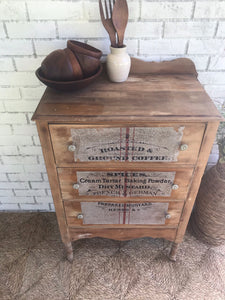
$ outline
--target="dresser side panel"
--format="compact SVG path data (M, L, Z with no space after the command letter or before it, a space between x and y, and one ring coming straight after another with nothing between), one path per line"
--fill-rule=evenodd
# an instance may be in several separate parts
M61 197L61 193L60 188L57 171L55 166L52 146L51 139L49 131L48 123L43 121L37 121L36 123L41 144L44 158L51 190L54 202L55 209L58 222L62 240L65 244L70 242L70 236L67 225L66 220L63 203Z
M190 188L182 213L176 236L175 243L179 243L182 242L189 220L192 210L198 191L201 181L208 159L211 149L215 139L216 133L219 125L219 121L215 123L208 123L206 128L201 147L198 159L194 173L192 178L192 182Z

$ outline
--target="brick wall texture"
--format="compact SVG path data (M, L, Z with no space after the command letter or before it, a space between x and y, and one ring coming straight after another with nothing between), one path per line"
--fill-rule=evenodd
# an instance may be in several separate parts
M32 114L45 88L35 76L34 72L47 54L56 49L65 48L67 39L74 39L86 42L101 49L106 56L109 51L109 40L100 20L97 0L45 1L2 0L0 4L0 163L0 210L54 210L51 194L39 140L35 124L31 120ZM180 57L186 57L192 59L196 65L200 80L218 108L222 110L224 106L225 92L225 1L180 0L154 0L128 0L129 12L129 21L126 32L126 42L129 55L153 61L169 60ZM215 163L217 159L217 148L215 144L210 157L209 166Z

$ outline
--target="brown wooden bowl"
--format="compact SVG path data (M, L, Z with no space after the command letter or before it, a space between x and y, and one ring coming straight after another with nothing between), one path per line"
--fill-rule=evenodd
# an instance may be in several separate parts
M68 81L81 80L84 76L84 75L79 62L75 54L70 49L66 48L66 49L61 50L56 50L52 52L42 61L41 66L42 73L45 78L50 80L59 81Z
M100 64L98 71L92 76L88 77L84 79L73 81L55 81L44 78L42 73L41 68L38 68L35 73L39 80L47 86L52 88L55 89L65 91L73 91L81 89L86 87L92 83L101 75L103 68L102 64Z
M98 49L87 44L80 42L72 40L68 40L67 43L67 47L71 50L76 54L77 53L83 54L89 56L96 57L94 58L100 59L102 55L102 52Z
M79 62L83 75L84 78L89 77L95 74L99 68L100 64L101 64L100 59L90 56L79 53L74 53L74 54L76 57L78 62Z

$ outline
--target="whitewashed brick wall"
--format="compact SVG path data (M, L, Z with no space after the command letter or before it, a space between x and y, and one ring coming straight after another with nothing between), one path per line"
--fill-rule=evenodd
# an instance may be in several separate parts
M45 88L35 77L34 72L46 55L53 50L66 47L66 39L75 39L87 42L101 49L105 55L109 52L109 41L100 20L97 0L52 1L32 0L2 0L0 4L0 155L0 210L54 210L52 199L35 124L31 120L32 114ZM126 33L126 42L129 53L133 56L156 61L181 57L188 57L195 62L199 74L199 78L206 90L213 99L217 107L221 110L224 104L225 94L225 1L179 0L164 1L160 0L128 0L130 18ZM217 161L217 147L214 146L210 159L209 166Z

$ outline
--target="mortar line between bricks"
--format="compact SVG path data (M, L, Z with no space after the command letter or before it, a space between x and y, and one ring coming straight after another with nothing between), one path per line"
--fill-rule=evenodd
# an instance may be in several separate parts
M7 29L5 22L4 20L3 22L3 26L5 34L7 39L9 39L9 37Z
M58 24L56 20L55 23L55 27L56 39L59 39L59 33Z
M189 47L189 40L188 40L185 47L185 55L189 54L188 53Z
M14 58L34 58L34 57L33 53L32 55L13 55ZM0 58L12 58L12 55L0 55ZM45 55L41 54L43 55L38 55L37 59L38 58L44 58L47 56ZM30 71L26 71L24 72L28 72ZM3 71L6 72L8 71Z
M217 23L215 27L215 31L213 37L216 38L218 38L216 36L218 32L219 25L219 21L217 21Z
M36 47L35 49L34 39L31 39L31 42L33 51L33 55L36 59L37 58Z
M29 25L31 23L35 23L39 24L44 23L54 23L56 21L68 22L77 23L82 23L79 21L75 21L77 20L73 21L64 20L54 19L40 19L24 20L18 20L12 19L14 20L5 20L3 21L10 24L11 23L15 24L13 23L24 23ZM53 1L55 0L50 0Z
M68 39L68 36L64 37L59 37L59 39L55 38L57 37L52 38L38 37L37 38L33 37L32 38L30 37L24 37L10 38L10 41L22 41L20 40L30 41L34 40L35 41L46 41L44 42L49 41L49 42L58 41L64 41ZM5 40L9 41L9 39L1 38L0 37L0 41L5 41ZM77 37L76 39L79 40L83 40L84 38ZM34 54L27 54L28 56L32 56ZM20 55L23 56L23 55L24 54ZM74 34L73 37L74 39ZM24 56L26 55L25 53Z
M137 48L138 46L137 52L138 57L140 54L140 40L138 40L138 41Z
M209 68L211 60L211 57L209 57L206 68L207 73L209 70L210 72Z
M43 42L66 41L69 39L74 39L74 36L69 36L65 37L60 37L59 39L53 38L55 39L41 38L17 38L11 39L9 40L18 41L24 40L34 42L40 41ZM47 55L47 53L45 54L37 54L35 48L35 53L31 54L12 54L0 55L0 57L13 57L11 56L18 57L34 57L34 54L39 57L43 56L43 57ZM77 37L76 40L82 41L87 40L96 40L107 41L109 40L105 37L91 37L81 38ZM220 40L224 40L224 38L225 37L221 36L212 37L214 36L209 36L203 37L205 36L200 36L198 37L191 37L201 40L205 40L209 39L214 40L212 39ZM183 37L173 37L170 39L176 39L185 38L185 36ZM130 37L125 39L133 39L131 40L138 39L135 37ZM162 23L163 21L161 20L160 22L156 22L158 23ZM152 38L150 37L142 37L145 38ZM155 37L151 37L155 39L157 38ZM178 22L172 22L175 23L180 23ZM140 37L137 38L141 38L141 35Z
M16 63L14 57L12 57L12 62L14 69L14 71L18 72L16 71L18 71L16 65Z
M161 34L161 38L163 38L164 40L165 36L165 21L162 22Z
M55 37L51 38L47 37L12 37L14 38L9 38L10 41L22 41L20 40L30 41L34 40L35 41L53 41L57 40L55 41L59 40ZM67 38L66 36L65 38L63 37L58 39L61 40L66 40ZM6 39L0 38L0 41L4 41ZM29 54L27 55L31 55L33 54Z
M12 124L10 124L11 135L14 135L14 129Z
M195 19L194 18L195 11L196 5L196 0L195 2L194 0L192 9L191 20Z
M142 0L139 0L139 4L138 2L139 6L139 12L138 21L142 20L141 19L142 5Z
M207 73L224 73L224 70L207 70ZM219 83L221 84L217 83L216 85L224 85L224 83ZM199 72L203 72L205 71L201 71Z
M225 21L225 18L218 18L214 17L216 18L194 18L193 21L200 21L204 22L215 21ZM225 1L223 0L222 0L220 1Z
M225 21L225 18L195 18L191 19L191 17L189 18L156 18L158 19L153 18L147 19L140 19L140 21L144 23L147 22L158 22L163 21L172 22L176 23L174 22L202 22ZM137 21L132 21L135 22ZM221 0L223 1L225 0Z
M22 91L20 86L19 89L20 99L24 98L22 96Z
M177 3L182 2L192 2L197 0L146 0L149 2L166 2L164 1L169 2L176 2L174 3L179 2ZM201 1L207 1L205 0L198 0ZM209 1L211 0L207 0ZM221 0L217 0L219 1Z
M29 10L28 9L27 2L25 2L25 9L26 17L27 21L30 21Z
M10 183L10 179L8 173L5 173L8 180Z
M28 114L27 112L25 115L26 116L27 124L31 124L30 121Z

